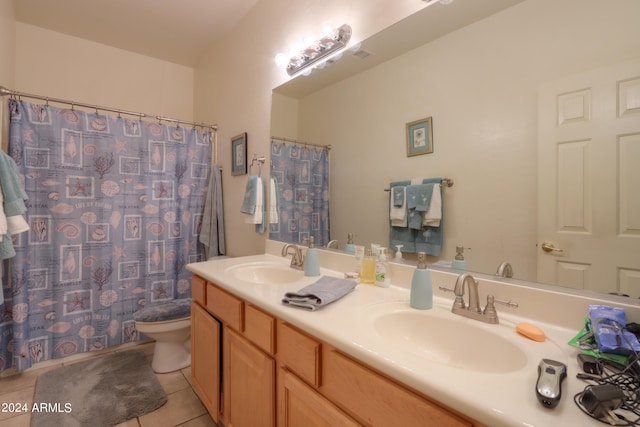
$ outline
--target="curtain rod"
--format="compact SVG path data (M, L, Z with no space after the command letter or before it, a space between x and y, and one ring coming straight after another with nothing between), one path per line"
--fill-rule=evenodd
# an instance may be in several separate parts
M6 96L23 97L42 100L46 101L47 103L52 102L67 104L71 105L72 107L76 106L93 109L98 110L111 112L128 115L136 116L140 118L147 117L153 117L159 121L164 121L176 123L180 126L180 124L189 125L196 127L208 128L217 131L217 125L212 125L203 123L199 123L158 116L154 116L143 113L134 112L118 109L83 103L38 95L31 94L10 90L0 85L0 96Z
M328 151L330 151L332 147L331 145L324 145L314 144L303 141L281 137L271 136L272 141L273 140L278 140L284 142L289 142L294 144L306 146L310 146L322 148Z

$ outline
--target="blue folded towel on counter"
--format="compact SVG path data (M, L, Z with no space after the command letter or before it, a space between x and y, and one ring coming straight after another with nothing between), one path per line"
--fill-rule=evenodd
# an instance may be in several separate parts
M303 288L296 292L287 292L282 301L283 304L307 310L314 311L339 299L352 291L357 284L357 281L349 279L344 279L327 276L322 276L319 280Z

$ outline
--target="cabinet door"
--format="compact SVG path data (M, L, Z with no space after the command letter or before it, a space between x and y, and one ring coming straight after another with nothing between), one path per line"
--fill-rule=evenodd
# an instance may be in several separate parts
M220 409L220 356L221 352L220 345L220 323L197 303L193 302L191 312L191 353L192 357L191 370L192 383L196 392L215 422L218 422Z
M345 414L288 370L280 368L278 380L278 427L357 427L361 425Z
M224 351L223 360L223 375L224 405L222 419L224 425L228 427L252 427L259 426L270 427L275 425L275 361L244 338L229 328L225 326L223 330Z
M321 389L325 396L337 403L344 406L346 411L354 417L371 426L385 426L396 425L406 427L471 427L472 423L441 407L407 390L403 387L371 370L328 346L323 347L322 385Z

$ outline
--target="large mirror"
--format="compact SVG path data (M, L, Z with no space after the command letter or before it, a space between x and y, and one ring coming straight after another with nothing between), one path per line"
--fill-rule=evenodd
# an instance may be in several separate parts
M356 244L389 243L389 194L385 191L391 182L418 177L447 177L455 184L443 190L443 243L441 256L430 258L430 262L453 260L456 246L464 246L468 270L493 274L502 261L511 263L516 278L591 290L640 296L640 205L637 188L640 166L640 31L636 17L640 15L640 1L561 0L487 1L458 0L448 5L438 4L424 9L362 43L360 52L346 52L340 60L306 77L300 76L273 90L272 134L320 144L331 144L331 237L344 246L348 232L356 234ZM406 123L432 117L434 153L408 157L406 150ZM602 217L610 219L606 228L611 237L602 237L598 228ZM612 168L599 176L588 167L606 163ZM602 116L610 113L623 125L602 124ZM613 129L606 137L588 132L609 126ZM550 242L555 250L542 251L542 242ZM599 268L604 258L614 258L610 266ZM621 240L620 253L607 254ZM600 140L614 141L600 149ZM593 210L598 206L609 206L609 210Z

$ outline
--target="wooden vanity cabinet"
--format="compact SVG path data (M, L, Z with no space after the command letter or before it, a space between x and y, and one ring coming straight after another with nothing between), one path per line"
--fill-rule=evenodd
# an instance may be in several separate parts
M293 373L285 368L278 368L278 406L277 427L358 427L363 426L344 413L319 393L300 379Z
M254 426L263 426L267 427L275 425L275 360L270 357L236 332L230 329L225 329L223 349L223 375L224 407L222 420L225 426L229 427Z
M278 373L278 412L277 423L278 427L305 427L309 426L318 427L324 426L329 427L350 427L362 425L346 414L318 391L321 379L321 365L322 343L287 323L279 320L277 324L277 340L278 346L277 359L279 368Z
M403 425L401 426L469 427L482 425L401 384L290 324L281 320L222 289L194 275L194 283L197 287L192 308L192 376L194 388L216 422L228 427L262 426L295 427L342 427Z
M191 375L193 387L215 422L219 422L220 404L220 366L221 324L210 314L199 305L194 298L191 309Z
M322 356L322 385L320 389L324 395L344 408L346 412L367 425L378 426L396 425L406 427L423 427L427 426L442 427L470 427L475 426L472 422L411 391L385 376L365 366L328 345L324 345Z
M215 422L230 427L275 426L275 382L276 372L273 354L275 346L275 319L212 283L194 275L192 284L193 288L192 319L192 381L196 392Z

